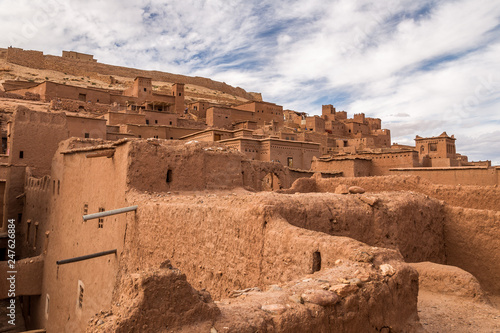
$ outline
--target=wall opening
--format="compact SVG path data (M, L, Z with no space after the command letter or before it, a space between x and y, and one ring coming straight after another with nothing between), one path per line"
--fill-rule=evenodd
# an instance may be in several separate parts
M22 159L24 158L24 153L25 152L21 151L19 153L19 158Z
M78 280L78 293L77 304L77 308L81 309L83 308L84 292L84 285L82 281L80 280Z
M86 102L86 96L88 95L84 94L81 94L80 92L78 99L79 100L85 102Z
M287 166L289 167L293 167L293 159L292 157L288 157L287 160Z
M103 228L103 226L104 218L99 218L98 221L98 228ZM106 210L102 207L100 207L99 210L99 212L103 212Z
M89 136L90 138L89 133L84 133L84 138L89 138Z
M313 253L312 271L312 273L316 272L321 270L321 253L318 251L317 251Z
M172 170L168 169L166 177L166 182L168 183L172 182L173 178L172 177Z
M29 239L31 224L31 219L28 219L27 222L26 240L26 241L29 245Z

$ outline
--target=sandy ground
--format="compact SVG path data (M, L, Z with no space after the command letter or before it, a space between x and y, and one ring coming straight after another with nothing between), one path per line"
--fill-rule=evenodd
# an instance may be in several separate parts
M500 312L498 305L494 306L498 299L490 299L491 305L468 298L450 295L446 295L424 291L420 291L419 294L418 310L421 323L426 331L430 333L455 332L455 333L466 332L500 332Z

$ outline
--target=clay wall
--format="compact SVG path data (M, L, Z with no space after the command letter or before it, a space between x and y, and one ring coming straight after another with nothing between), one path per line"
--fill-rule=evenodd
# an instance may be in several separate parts
M359 113L361 114L354 114L353 118L354 122L360 123L361 124L365 124L365 114L363 113Z
M363 177L355 178L338 178L331 180L325 179L318 181L317 188L318 192L334 192L338 185L345 184L350 186L354 185L363 187L367 192L402 191L411 191L418 192L443 201L452 206L458 206L466 208L486 210L500 210L500 189L494 186L466 186L440 185L432 184L427 180L418 176L404 175L396 176Z
M217 300L233 291L257 286L264 289L266 285L285 282L313 272L313 252L321 252L322 268L332 267L338 258L354 258L356 252L367 251L374 254L374 262L378 262L377 257L383 253L389 257L396 258L395 251L370 247L345 237L337 237L295 227L285 220L295 214L311 216L310 225L318 225L324 218L329 223L329 213L325 213L325 205L338 198L332 195L311 199L304 208L297 199L286 196L269 196L262 194L240 197L228 195L201 195L192 200L187 201L182 198L159 198L153 203L150 196L131 193L130 201L139 204L136 223L130 225L130 237L127 237L127 249L123 262L128 271L145 270L150 267L157 267L167 259L187 275L188 280L196 289L206 288ZM345 218L353 221L359 219L369 225L370 220L358 199L348 201L354 205L352 210L345 212Z
M33 258L18 260L16 262L16 270L15 291L16 297L31 295L40 295L42 287L42 281L40 277L43 273L44 261L42 257L33 257ZM0 299L7 299L9 293L10 285L9 281L4 278L0 280ZM8 261L0 261L0 268L4 272L12 271L8 266ZM6 272L4 276L8 277L9 276ZM22 315L19 312L18 315Z
M330 121L325 124L325 129L331 131L331 134L336 137L342 137L346 136L346 128L344 123L337 121Z
M376 200L376 204L369 204L359 197L355 196L345 196L340 194L300 196L297 199L294 195L287 207L281 206L280 214L291 224L298 227L337 236L349 237L373 246L395 249L400 251L406 262L434 261L441 264L446 261L444 239L444 213L442 204L436 200L427 198L421 194L409 193L384 193L383 195L375 194L365 195ZM414 214L415 210L422 213ZM360 221L355 220L363 216Z
M208 126L222 128L228 128L232 125L231 113L231 109L227 108L215 107L211 107L207 109L206 118L206 123Z
M363 123L359 123L352 121L353 122L349 122L345 123L345 127L348 134L350 136L355 134L360 133L364 135L369 135L370 131L367 125Z
M293 142L281 140L270 139L266 139L263 141L270 141L270 160L278 161L284 165L293 168L305 170L309 170L311 166L312 157L319 157L320 153L320 145L315 143L299 142Z
M307 130L316 131L314 132L323 133L325 132L325 120L317 116L313 116L315 117L307 117L306 120L306 126Z
M335 160L327 161L316 159L312 161L311 170L317 171L332 172L339 171L337 172L342 172L343 177L364 177L372 175L372 161L370 160L352 158L352 159Z
M146 114L128 113L113 112L109 112L103 116L107 121L107 125L113 126L114 125L132 124L137 125L146 125Z
M172 127L168 126L170 127L166 127L166 135L167 139L174 140L179 140L180 138L190 134L198 132L199 130L198 128L194 128L176 127Z
M210 144L190 143L184 141L176 142L169 142L168 145L152 141L147 143L143 141L131 142L131 154L136 157L130 161L128 178L129 186L140 191L162 192L181 190L225 189L243 186L241 165L242 155L238 153L228 153L225 147L220 150L212 148ZM219 167L224 164L224 168Z
M145 116L146 124L153 125L158 125L177 126L177 115L175 114L168 113L164 112L150 111L145 111L143 112Z
M83 117L75 116L71 115L67 115L66 117L68 132L69 130L69 137L93 138L106 139L106 119L102 119Z
M196 128L200 130L205 129L207 128L206 124L203 122L196 121L191 119L182 118L178 118L177 121L177 126L179 127L192 128Z
M364 154L361 156L371 157L372 163L372 171L371 175L376 176L388 175L392 174L391 169L397 167L404 167L411 168L419 166L418 153L414 151L409 151L407 152L396 152L377 154Z
M93 55L81 53L73 51L62 51L62 57L65 58L69 58L77 60L90 61L98 61L93 58Z
M120 133L132 134L138 138L145 138L143 139L150 138L163 139L167 139L167 127L163 126L136 125L129 124L125 125L120 125Z
M455 139L451 138L447 136L440 137L426 138L419 138L415 139L416 143L416 148L419 153L421 158L426 155L432 158L443 159L452 158L450 159L455 159L456 154L455 143ZM445 133L441 134L445 135Z
M50 101L50 109L56 111L66 111L78 113L82 112L97 113L103 114L108 112L110 110L110 106L108 104L92 103L85 102L76 100L66 99L55 99Z
M467 209L455 207L446 207L447 217L445 221L445 237L447 264L459 267L471 273L477 278L485 290L498 295L500 292L500 282L498 278L500 275L500 251L500 240L498 236L500 233L500 211L495 211Z
M381 129L381 119L377 118L367 118L365 119L368 124L371 131L378 130L376 129Z
M41 178L27 177L24 188L25 198L25 202L29 204L23 206L23 218L18 225L19 241L17 247L20 250L19 255L24 258L37 256L43 254L48 238L45 233L48 229L48 225L50 218L50 214L48 210L50 206L52 195L55 195L60 187L56 181L53 181L48 175Z
M432 168L392 169L390 170L390 174L399 175L412 175L421 177L435 184L456 185L473 185L484 186L499 185L500 169L496 167L489 168L485 167L456 167L454 168Z
M43 53L39 51L25 50L18 48L9 47L7 50L7 62L27 67L39 69L45 69L46 67L45 59Z
M25 108L15 110L13 117L12 132L10 133L9 148L10 153L9 158L9 163L16 165L27 165L32 169L33 175L39 177L50 174L52 158L58 146L59 142L67 138L69 134L67 124L65 113L52 113L31 111Z
M31 308L32 327L45 327L48 332L83 332L91 316L110 306L118 268L118 258L122 252L127 216L133 216L133 212L103 218L101 229L98 219L83 221L82 215L99 212L100 207L109 210L129 206L125 198L127 157L126 150L117 149L111 159L104 156L91 158L86 156L93 151L88 149L78 152L55 155L51 178L57 185L49 207L50 219L46 230L40 230L42 234L50 230L47 252L45 262L40 302ZM113 249L117 249L117 255L111 255L58 266L56 261ZM75 148L102 141L87 139L87 141L66 141L61 145L60 152L66 151L70 146ZM78 305L80 280L83 285L82 307ZM50 298L48 310L45 301L46 297ZM114 149L111 145L108 150Z
M253 120L257 121L259 125L263 125L267 122L268 123L274 121L278 123L278 127L282 127L284 122L283 113L283 107L272 103L260 102L251 102L249 103L240 105L233 107L236 109L246 111L250 111L254 113L253 119L245 118L247 119L237 119L240 120ZM237 118L239 116L234 116Z
M3 200L3 220L1 232L7 232L7 221L10 219L15 219L16 226L22 224L23 201L16 198L24 192L24 182L26 174L26 167L23 165L12 165L10 164L6 166L6 179Z
M345 177L354 177L377 176L388 175L392 173L390 169L403 165L407 167L411 167L418 166L418 153L413 151L407 152L373 153L358 154L350 155L344 159L346 162L339 158L328 160L318 160L313 163L312 170L325 171L343 171ZM362 158L357 160L356 157Z

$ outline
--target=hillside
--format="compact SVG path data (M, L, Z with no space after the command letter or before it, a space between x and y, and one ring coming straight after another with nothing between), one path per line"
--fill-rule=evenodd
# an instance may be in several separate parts
M91 87L113 89L125 89L132 86L134 78L140 76L153 78L153 89L160 92L165 91L170 92L173 83L185 83L186 104L202 100L214 103L231 105L253 100L262 100L260 93L250 93L238 87L233 87L227 84L200 77L192 77L156 71L150 71L104 64L88 61L70 59L57 56L47 55L37 51L26 51L19 49L0 49L0 83L9 80L23 80L35 82L42 82L46 80L83 87Z

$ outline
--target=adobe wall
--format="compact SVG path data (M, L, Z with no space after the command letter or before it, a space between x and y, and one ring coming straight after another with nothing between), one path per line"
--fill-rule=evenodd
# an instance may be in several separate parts
M447 264L459 267L473 274L479 281L485 290L498 295L500 294L500 282L498 278L500 275L500 240L498 236L500 233L500 211L466 209L457 207L446 207L445 232L445 237Z
M7 50L7 59L6 57L7 62L27 67L38 69L46 69L46 65L44 56L43 52L30 50L24 50L22 49L9 47Z
M106 120L102 119L83 117L73 116L67 115L66 117L68 132L69 130L69 137L93 138L100 139L106 139Z
M103 140L85 139L71 139L61 143L60 150L55 154L51 177L57 186L54 193L50 192L49 222L40 233L50 232L43 276L43 284L41 298L31 310L31 328L45 327L48 332L80 332L84 331L89 319L95 314L111 305L112 294L118 271L118 261L122 251L126 227L126 218L135 216L133 212L103 218L103 227L99 228L99 219L83 221L82 215L98 212L100 207L108 210L130 206L125 197L126 185L127 150L117 149L112 157L92 157L88 154L119 147L120 143L101 147L101 149L85 148L100 143L104 144ZM117 249L117 255L111 255L63 265L57 265L56 261L113 249ZM82 307L78 307L79 281L83 282L84 290ZM47 320L45 302L47 295L50 299ZM80 151L67 151L71 148L80 149ZM32 219L39 218L35 215Z
M446 252L446 264L455 265L468 271L478 278L485 289L496 293L500 292L500 284L497 280L499 268L496 248L500 245L497 241L500 203L500 188L492 186L487 187L473 186L457 186L435 185L414 176L388 176L384 177L346 178L322 179L302 179L293 184L289 190L284 190L283 193L306 192L333 192L341 184L350 186L354 185L363 187L367 192L405 191L419 192L434 198L445 201L441 222L444 227L444 245ZM416 209L408 211L405 216L414 218L420 214L426 214L427 210ZM402 192L398 192L398 196L404 194Z
M67 111L77 113L82 112L97 113L106 114L110 109L110 105L106 104L96 103L89 103L76 100L66 99L54 99L50 101L50 109L56 111Z
M217 146L212 143L176 142L166 142L137 140L130 143L130 155L128 179L129 186L139 191L158 192L177 191L216 190L232 189L238 187L251 186L255 183L246 183L247 179L252 179L256 177L255 172L245 161L244 155L238 152L230 151L225 146ZM254 190L261 190L260 186Z
M18 223L18 243L17 247L20 256L24 258L37 256L42 254L45 249L48 238L45 233L48 229L48 225L50 218L48 210L51 203L51 196L56 194L60 186L55 180L52 180L48 175L41 178L36 178L27 176L24 188L25 198L25 202L30 204L24 205L22 213L24 218Z
M158 267L167 260L186 274L189 282L197 289L206 288L216 299L227 296L233 290L239 290L251 287L259 287L265 291L265 286L276 283L283 283L313 272L313 253L317 251L321 253L321 268L333 267L336 260L345 259L363 261L361 253L365 252L372 256L375 266L385 261L401 258L397 251L371 247L346 237L337 237L295 227L288 223L282 213L293 214L295 201L284 195L250 194L236 196L229 194L203 194L192 197L161 195L149 195L130 192L128 200L138 205L137 218L130 226L126 241L127 247L122 263L127 271L143 271L153 267ZM318 213L324 210L322 203L336 196L322 194L318 197L325 199L305 209L310 215L311 225L315 225L321 217ZM354 219L360 219L369 224L363 212L357 212L353 209L345 213ZM356 205L357 199L350 200L345 197L339 197Z
M126 124L145 125L146 123L145 118L146 120L146 115L144 114L129 113L113 112L108 112L108 113L104 115L104 119L108 120L107 121L107 125L111 126L118 125Z
M366 177L323 179L317 179L313 180L315 185L314 191L323 192L329 192L333 193L339 185L358 186L362 187L368 192L405 191L411 191L424 194L436 199L444 201L451 206L457 206L466 208L490 210L500 210L500 188L492 186L485 187L475 186L465 186L437 185L433 184L428 181L417 176L380 176L378 177ZM290 191L294 191L293 187Z
M342 172L344 177L364 177L372 175L372 160L356 159L350 159L336 160L326 161L318 159L313 159L311 166L311 170L317 171L332 172L337 171Z
M145 119L150 125L158 125L177 126L177 117L179 117L175 114L163 112L149 111L144 111Z
M403 167L412 168L419 165L418 162L418 152L396 152L395 153L379 154L369 154L372 159L372 175L377 176L390 175L391 173L390 169L397 167Z
M457 167L455 168L425 168L403 169L394 169L390 170L390 173L396 175L411 175L418 176L431 182L436 184L455 185L470 185L485 186L500 185L500 168L496 167L489 168L485 167Z
M58 146L59 142L67 138L69 134L67 127L66 117L64 113L52 113L31 111L26 108L19 108L13 113L12 120L13 120L9 143L9 163L16 165L26 165L31 168L34 176L39 177L50 174L52 158Z
M351 195L347 196L334 194L327 196L319 195L307 195L293 196L287 206L281 206L279 212L289 223L298 227L316 231L332 235L349 237L373 246L395 249L400 251L406 262L432 261L439 263L444 263L446 259L445 252L443 222L444 216L443 207L440 202L415 193L385 193L381 195Z
M31 295L40 295L42 287L42 281L39 277L43 274L44 260L42 256L19 260L16 260L16 266L15 293L16 297ZM0 299L5 299L9 298L10 281L5 278L9 277L9 273L4 273L6 277L0 280ZM12 271L8 266L8 261L0 261L0 269L4 272Z
M320 153L320 145L318 144L303 142L293 142L282 140L275 140L271 139L262 141L261 146L261 150L269 150L270 154L269 158L273 161L277 161L286 166L297 169L308 170L311 168L311 162L314 157L319 157ZM292 165L288 165L288 158L292 158Z

